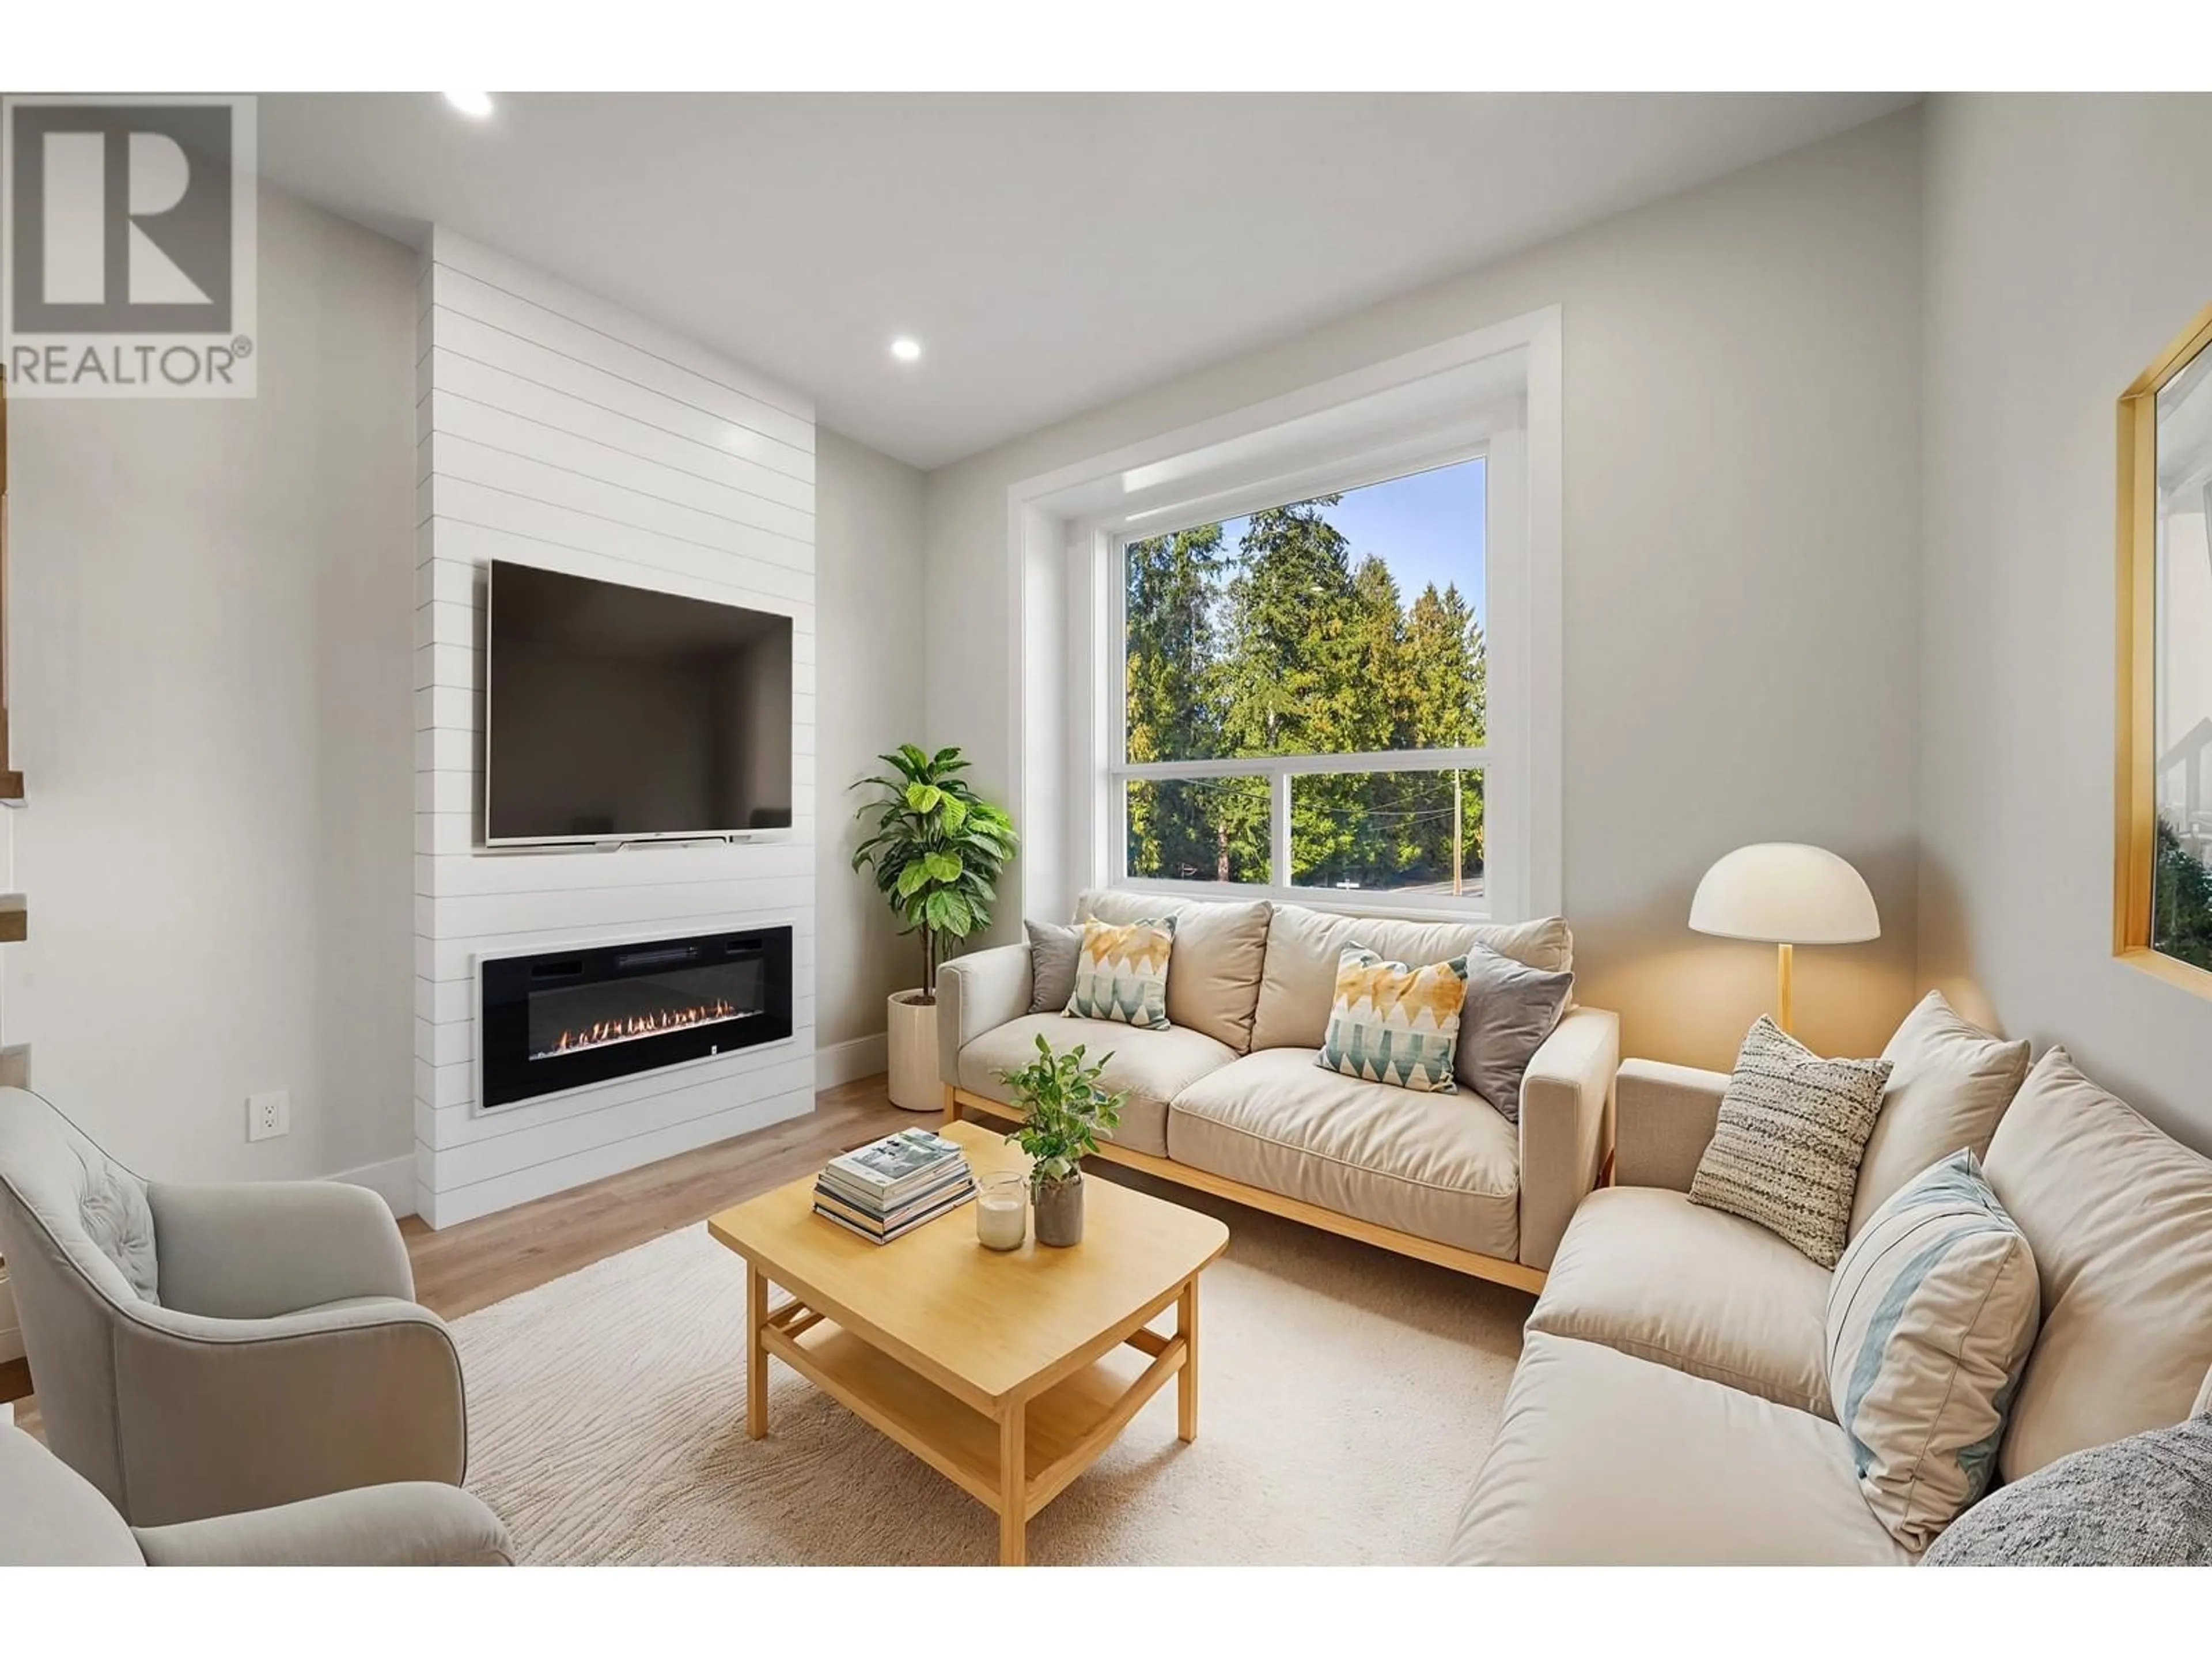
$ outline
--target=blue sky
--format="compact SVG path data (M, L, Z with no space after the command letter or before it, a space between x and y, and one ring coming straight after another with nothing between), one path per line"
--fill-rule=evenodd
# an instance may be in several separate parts
M1350 541L1354 564L1368 553L1382 556L1396 579L1402 601L1408 604L1432 580L1440 591L1455 581L1486 626L1486 461L1478 459L1346 492L1326 516ZM1242 518L1224 522L1224 546L1232 556L1248 523Z

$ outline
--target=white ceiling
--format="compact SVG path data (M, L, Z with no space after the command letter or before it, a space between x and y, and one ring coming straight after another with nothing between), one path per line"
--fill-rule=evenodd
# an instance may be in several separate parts
M814 397L823 422L921 467L934 467L1128 392L1887 113L1909 94L501 94L490 122L470 122L434 94L264 95L260 105L261 166L277 185L407 240L440 222L681 331ZM924 343L919 364L896 363L886 348L901 333Z

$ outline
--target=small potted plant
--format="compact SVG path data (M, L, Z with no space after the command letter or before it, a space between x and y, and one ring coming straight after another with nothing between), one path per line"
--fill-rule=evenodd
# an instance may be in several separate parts
M858 811L874 830L857 848L851 860L854 871L872 867L877 886L902 924L902 931L921 935L922 979L920 988L894 993L889 1001L889 1093L894 1104L912 1110L933 1110L942 1104L936 1036L935 978L948 948L988 926L999 876L1018 845L1011 820L1002 810L978 798L958 775L969 764L955 747L928 754L910 744L881 757L893 770L853 785L877 792Z
M1024 1067L999 1073L1013 1091L1024 1116L1021 1126L1006 1136L1033 1159L1030 1176L1036 1237L1040 1245L1072 1246L1080 1242L1083 1231L1083 1157L1097 1150L1097 1136L1116 1127L1127 1092L1107 1092L1098 1084L1105 1060L1086 1065L1085 1047L1079 1043L1066 1054L1057 1054L1042 1034L1036 1040L1039 1058Z

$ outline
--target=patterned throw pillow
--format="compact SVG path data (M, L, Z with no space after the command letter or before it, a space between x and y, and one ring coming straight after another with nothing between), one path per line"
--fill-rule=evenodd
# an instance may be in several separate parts
M1176 919L1169 916L1117 924L1094 921L1084 922L1073 992L1064 1011L1069 1016L1116 1021L1145 1029L1167 1029L1166 987Z
M1468 977L1466 957L1419 969L1384 959L1371 951L1355 946L1341 951L1336 976L1334 1004L1316 1065L1346 1075L1421 1091L1455 1092L1455 1059Z
M1907 1547L1922 1551L1988 1488L2008 1407L2036 1336L2039 1315L2039 1273L2027 1239L1995 1196L1971 1151L1959 1151L1921 1174L1879 1207L1843 1256L1831 1285L1826 1315L1826 1367L1834 1414L1847 1435L1862 1494L1878 1519Z
M1844 1248L1860 1163L1878 1115L1892 1066L1886 1060L1822 1059L1761 1016L1747 1036L1719 1109L1717 1128L1692 1178L1691 1201L1752 1219L1780 1236L1823 1267L1833 1267Z

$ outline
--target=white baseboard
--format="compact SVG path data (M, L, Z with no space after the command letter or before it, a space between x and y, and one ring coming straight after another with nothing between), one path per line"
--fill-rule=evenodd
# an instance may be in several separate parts
M828 1089L866 1077L883 1073L888 1070L888 1038L886 1033L877 1033L868 1036L818 1048L816 1054L816 1085L818 1089Z
M411 1155L340 1172L327 1179L368 1188L384 1198L397 1218L417 1213L414 1161Z

